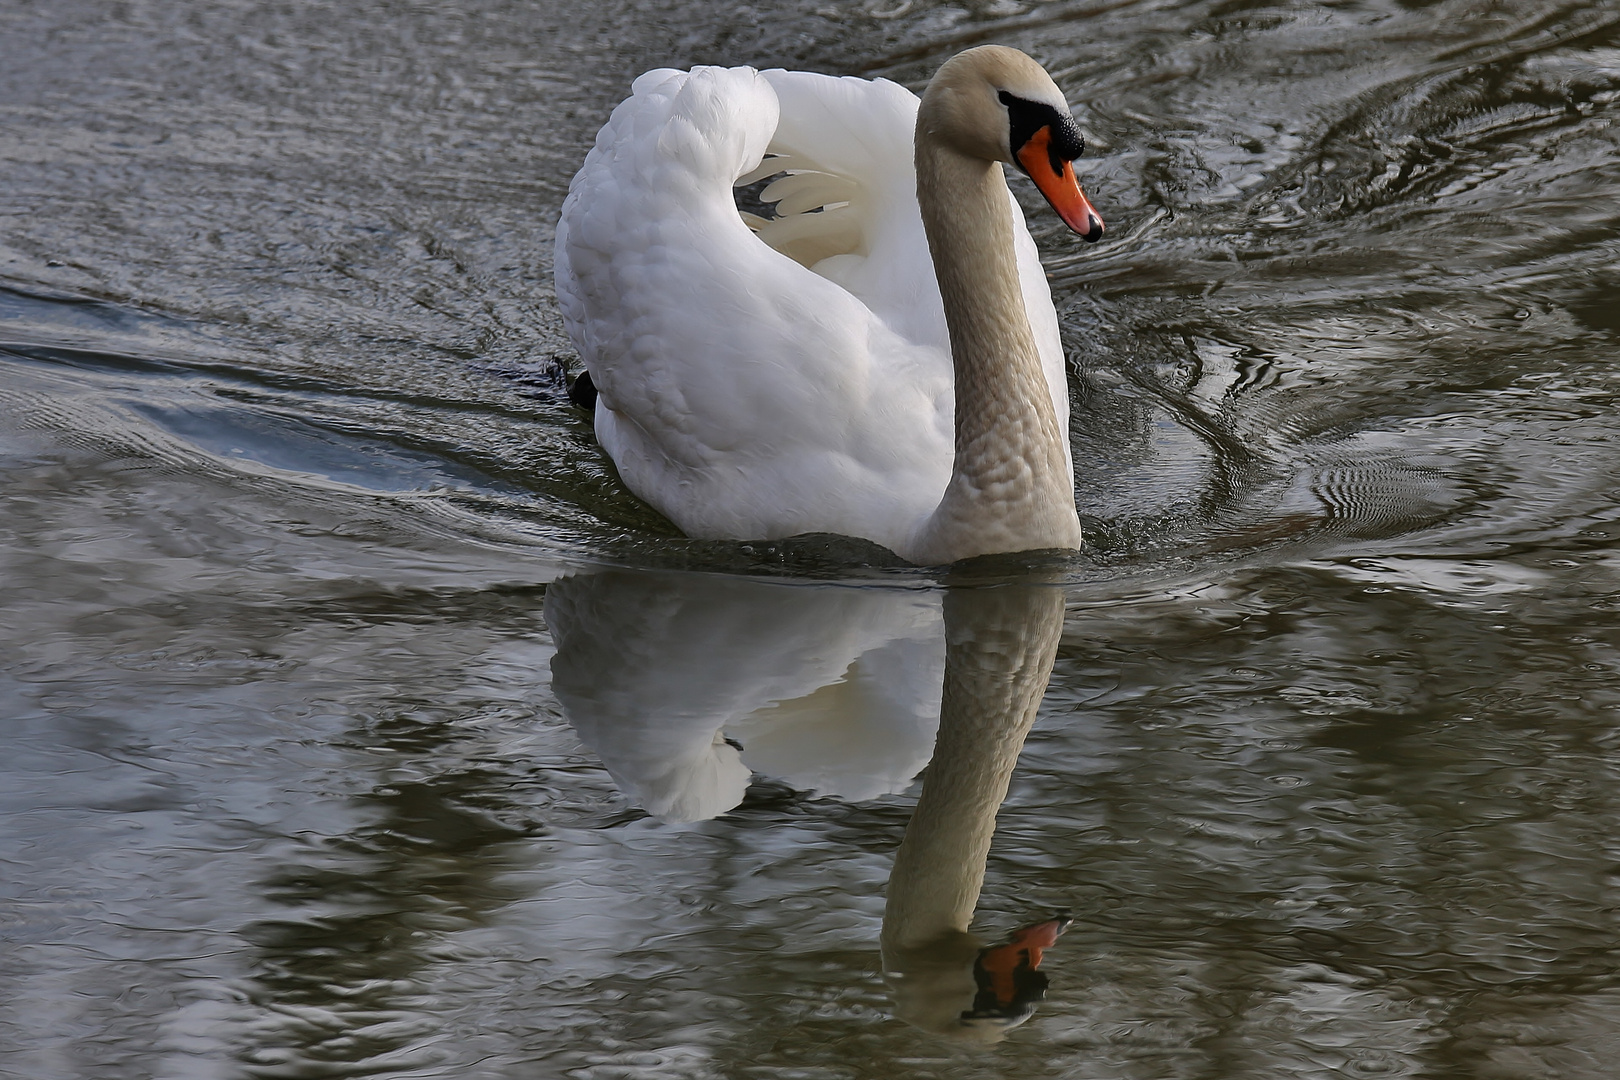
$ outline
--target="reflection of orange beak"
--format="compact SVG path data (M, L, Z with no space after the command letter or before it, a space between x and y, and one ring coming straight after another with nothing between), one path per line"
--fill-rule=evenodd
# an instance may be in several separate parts
M974 964L974 975L978 990L972 1010L963 1014L965 1018L998 1018L1006 1022L1017 1023L1028 1017L1044 994L1047 984L1046 976L1038 971L1045 948L1050 948L1072 921L1065 912L1055 918L1016 930L1006 943L981 950Z
M1105 230L1102 220L1080 187L1074 173L1072 162L1060 159L1054 160L1049 150L1051 127L1041 127L1018 150L1016 156L1020 165L1065 223L1088 242L1096 242Z

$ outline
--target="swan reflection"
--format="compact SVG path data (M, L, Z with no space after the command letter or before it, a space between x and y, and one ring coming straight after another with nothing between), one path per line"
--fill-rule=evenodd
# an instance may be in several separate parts
M942 710L936 748L915 811L899 849L889 884L882 935L886 971L891 973L900 1018L929 1030L995 1038L1006 1028L1027 1019L1046 985L1037 972L1041 949L1051 944L1067 919L1050 920L1016 933L1010 943L987 950L967 929L982 886L997 810L1006 796L1012 772L1047 685L1062 628L1064 595L1057 588L1026 585L949 590L943 605L947 643Z
M786 585L734 577L611 571L559 581L548 587L544 613L558 650L552 662L553 688L568 719L624 792L652 815L667 822L703 821L741 803L752 772L774 776L799 789L858 801L903 790L928 760L938 722L944 652L940 597L933 592Z
M771 775L798 789L855 800L902 791L928 765L917 807L895 858L883 920L882 951L899 1018L930 1031L992 1041L1029 1016L1046 988L1040 956L1069 922L1064 914L1043 919L990 946L967 930L983 883L995 818L1052 670L1063 621L1063 592L1040 583L951 588L945 591L793 585L733 577L610 571L556 582L547 589L545 614L558 650L552 662L553 687L566 716L625 793L661 821L686 822L714 817L741 803L753 772Z

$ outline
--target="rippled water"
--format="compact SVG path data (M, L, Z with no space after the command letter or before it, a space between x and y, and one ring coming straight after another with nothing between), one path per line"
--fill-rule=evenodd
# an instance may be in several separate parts
M894 2L718 5L678 2L285 5L62 1L0 7L0 717L0 1075L27 1077L973 1078L1609 1077L1620 1042L1615 884L1620 692L1620 7L1610 3ZM751 545L688 542L622 491L561 387L575 360L550 291L550 234L567 181L607 112L641 69L718 61L892 77L918 89L945 55L992 39L1026 48L1056 73L1089 136L1085 183L1113 231L1087 249L1030 201L1071 356L1077 486L1091 548L1063 568L994 564L948 580L831 538ZM996 997L1009 934L1073 917L1013 1003Z

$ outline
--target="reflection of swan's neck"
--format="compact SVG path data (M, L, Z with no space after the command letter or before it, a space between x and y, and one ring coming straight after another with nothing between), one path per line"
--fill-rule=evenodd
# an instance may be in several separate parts
M1062 590L1050 587L1024 586L953 591L946 597L947 657L940 727L934 756L927 769L919 802L896 857L888 889L882 936L886 969L920 980L902 1007L910 1021L936 1028L960 1015L962 988L944 985L965 980L969 1001L973 982L968 970L978 945L966 932L982 885L997 808L1005 797L1015 763L1046 687L1061 630L1063 610Z
M925 97L916 135L918 198L946 313L955 376L955 445L952 476L940 505L922 529L911 557L939 565L979 554L1081 546L1080 527L1074 508L1072 471L1028 317L1016 261L1011 203L1000 163L966 155L935 138L929 131L929 100Z

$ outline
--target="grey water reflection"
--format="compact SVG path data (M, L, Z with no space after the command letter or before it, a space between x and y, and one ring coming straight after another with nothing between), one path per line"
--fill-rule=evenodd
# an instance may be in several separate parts
M1051 582L958 583L948 591L790 586L739 577L608 572L555 581L547 592L546 617L558 648L552 662L553 688L566 716L627 795L661 821L686 822L716 817L743 803L751 775L758 772L814 795L861 799L903 790L927 762L927 774L887 884L881 946L898 1016L926 1030L994 1042L1027 1017L1046 986L1039 959L1066 920L1039 920L1002 946L989 946L968 931L985 874L996 815L1051 674L1064 619L1064 593Z
M613 571L555 581L547 591L545 615L558 649L552 663L553 689L568 719L626 793L661 821L682 822L713 818L742 802L752 772L767 774L801 790L860 800L903 790L927 761L938 719L944 646L938 593L922 590L805 587L726 576Z
M947 593L944 604L947 646L939 735L917 805L899 849L888 886L882 936L885 965L895 984L897 1015L924 1029L994 1041L1025 1018L1045 987L1039 944L1049 946L1060 926L1045 922L1020 930L1006 946L989 949L968 931L983 883L996 815L1047 685L1063 624L1063 593L1050 585L1023 583L990 588L956 588Z

